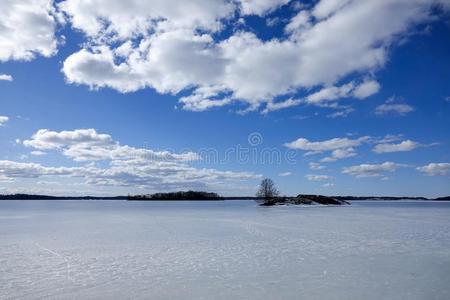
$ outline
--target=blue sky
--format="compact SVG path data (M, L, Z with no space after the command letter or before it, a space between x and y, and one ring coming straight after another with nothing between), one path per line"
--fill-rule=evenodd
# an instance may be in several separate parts
M227 195L252 195L262 177L272 177L283 194L316 193L332 195L392 195L437 196L450 194L450 84L450 44L449 1L415 0L358 1L340 0L303 1L273 0L231 1L222 0L162 1L131 1L124 7L122 1L4 1L0 6L0 193L28 192L60 195L77 194L106 195L192 189L211 190Z

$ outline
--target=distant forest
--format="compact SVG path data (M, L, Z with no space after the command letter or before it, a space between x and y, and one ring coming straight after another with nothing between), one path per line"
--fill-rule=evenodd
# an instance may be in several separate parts
M167 200L223 200L225 199L216 193L196 191L177 191L179 192L159 193L144 195L128 196L128 201L138 201Z
M53 196L43 195L23 194L9 194L5 195L0 195L0 200L126 200L128 196L101 197L85 196L80 197L74 196Z

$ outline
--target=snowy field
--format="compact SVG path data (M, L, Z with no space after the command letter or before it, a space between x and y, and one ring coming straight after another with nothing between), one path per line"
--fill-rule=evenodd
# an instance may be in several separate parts
M192 202L61 201L0 201L0 299L263 299L450 299L450 203L398 202L355 202L349 207L257 207L252 201Z

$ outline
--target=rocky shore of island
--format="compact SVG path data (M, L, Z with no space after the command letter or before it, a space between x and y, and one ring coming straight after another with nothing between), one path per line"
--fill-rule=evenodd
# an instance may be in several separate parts
M259 200L261 206L266 206L287 205L350 205L350 202L345 200L327 196L319 195L314 195L300 194L295 197L278 197L263 199Z

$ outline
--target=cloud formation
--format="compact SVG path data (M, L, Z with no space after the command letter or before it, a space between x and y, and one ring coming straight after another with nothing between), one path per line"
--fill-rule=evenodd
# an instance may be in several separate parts
M392 114L397 114L403 116L409 113L414 111L413 107L405 103L398 102L398 100L394 97L389 98L384 104L377 106L375 110L375 114L379 115Z
M400 152L411 151L415 149L420 146L420 144L411 140L406 140L399 143L381 143L376 145L372 150L376 153L381 153Z
M111 88L126 93L148 88L155 89L158 93L177 95L185 93L179 100L180 106L185 110L202 111L239 102L246 106L240 113L260 109L264 113L303 104L331 107L340 110L329 117L347 116L353 109L349 106L342 107L336 102L349 98L364 99L377 93L381 87L374 77L377 70L383 67L388 58L389 50L413 32L414 25L429 23L440 17L441 11L450 9L447 0L391 0L379 1L321 0L311 5L290 5L288 0L194 0L186 1L166 0L132 1L110 0L68 0L57 2L46 0L28 0L22 1L4 0L0 5L0 61L32 59L38 55L49 57L57 52L58 40L57 29L66 26L81 32L85 39L80 49L64 60L62 71L68 83L87 85L92 89ZM249 16L263 17L287 4L293 16L285 26L283 35L269 40L260 39L244 21ZM377 108L377 114L392 112L405 114L413 110L408 104L384 103ZM353 81L341 82L350 75L356 77Z
M19 1L9 0L1 0L0 5L0 61L17 60L32 60L37 54L48 58L57 52L57 39L55 35L55 30L57 23L55 15L56 13L52 1L44 0L23 0Z
M388 51L403 36L410 34L410 29L417 24L431 22L438 12L433 5L447 3L443 1L405 0L365 1L340 1L322 0L308 8L303 8L286 24L284 36L270 40L263 40L253 33L239 28L241 18L250 15L262 16L289 2L280 0L230 2L222 0L163 1L159 0L145 1L105 1L66 0L58 5L72 27L82 31L89 42L82 49L68 57L64 62L62 70L69 83L83 84L93 88L109 87L125 93L151 87L160 93L176 95L185 90L189 95L180 98L180 105L186 110L201 111L238 102L248 105L245 111L255 110L264 105L263 113L304 103L320 104L345 98L363 99L377 93L381 86L372 76L376 70L383 67L388 57ZM338 85L343 78L352 74L360 76L359 83L350 83ZM391 106L380 107L379 112L396 110L405 111L406 106ZM235 28L231 35L218 39L216 34L229 27ZM306 96L296 99L291 96L301 92Z
M429 176L444 176L450 174L450 163L430 163L430 164L423 166L417 168L417 170L424 173Z
M309 174L305 175L305 177L306 178L310 181L322 181L331 179L331 177L327 175L320 175Z
M395 171L399 168L406 165L399 164L392 162L385 162L381 164L363 164L346 167L343 168L342 173L354 176L357 178L374 177L383 177L387 171L391 173Z
M132 147L127 145L122 145L107 134L98 133L95 129L81 129L57 132L45 129L41 129L34 134L31 139L23 141L24 146L39 150L31 152L40 155L42 150L59 152L75 162L84 163L80 166L68 167L49 167L34 163L24 163L4 160L0 162L0 175L5 179L24 178L37 178L45 176L58 176L77 177L85 180L85 184L108 186L130 186L145 189L164 189L209 188L233 181L237 182L260 178L260 175L247 172L220 171L215 169L199 168L192 167L189 163L200 159L199 155L193 152L175 153L168 151L156 151L149 149Z
M13 77L11 75L5 74L0 74L0 81L13 81Z
M9 121L9 117L7 116L0 116L0 127L4 125L5 123Z
M318 164L320 163L310 162L309 164L309 168L312 170L320 170L325 168L325 166Z
M281 172L283 173L279 173L278 176L283 177L291 176L292 174L292 172Z
M305 138L300 138L291 142L283 144L290 149L308 151L303 155L307 156L324 152L330 152L330 155L322 159L321 158L321 162L333 162L340 159L351 157L357 155L355 148L361 145L366 142L370 141L370 137L364 136L356 139L342 138L335 138L327 140L321 141L317 141L313 142Z

